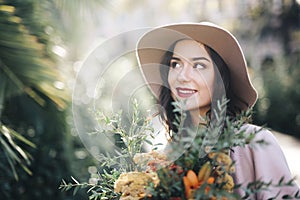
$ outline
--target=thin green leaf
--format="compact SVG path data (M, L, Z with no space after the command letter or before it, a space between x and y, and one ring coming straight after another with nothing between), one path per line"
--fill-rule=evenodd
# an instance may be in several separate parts
M18 140L31 147L36 148L36 145L24 137L23 136L12 129L4 125L2 125L0 130L2 131L6 129L7 130L9 131L9 134L13 136Z
M71 178L76 184L80 184L79 183L72 175Z

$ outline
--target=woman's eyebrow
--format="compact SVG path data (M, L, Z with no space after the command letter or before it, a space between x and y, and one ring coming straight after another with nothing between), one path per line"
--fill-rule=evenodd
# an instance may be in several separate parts
M180 60L179 61L182 59L175 57L171 57L171 61L172 59L176 60Z
M192 61L205 60L209 62L211 61L207 58L205 57L195 57L191 59ZM176 60L180 61L182 59L173 56L173 57L170 58Z
M196 57L191 59L194 61L203 60L205 60L209 62L211 61L207 58L205 57Z

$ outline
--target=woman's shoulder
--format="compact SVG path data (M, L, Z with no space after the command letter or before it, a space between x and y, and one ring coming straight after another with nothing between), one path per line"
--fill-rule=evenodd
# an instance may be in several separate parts
M249 123L246 123L241 126L241 130L243 130L247 132L256 131L256 132L259 131L259 132L262 131L269 131L267 128L253 124Z
M245 124L241 127L240 131L243 131L247 138L247 135L251 134L254 136L249 138L252 138L248 146L249 150L253 150L254 147L260 149L269 149L273 148L276 149L280 149L279 144L277 139L271 130L266 127L264 127L252 124Z
M271 130L266 127L264 127L248 123L245 124L241 126L241 131L243 131L247 134L254 134L256 139L260 139L275 138Z
M274 184L269 186L268 190L263 190L257 193L256 199L273 199L277 196L278 199L282 197L286 194L294 196L299 189L298 185L280 187L276 186L277 183L282 182L284 183L290 181L292 178L288 165L286 161L285 156L275 137L272 132L268 129L264 127L259 126L252 124L246 124L241 127L245 132L250 134L253 133L255 134L253 140L250 144L243 147L235 147L231 155L233 160L235 160L236 164L236 171L235 178L237 182L243 184L247 184L252 181L261 181L267 183L272 183ZM239 193L243 194L243 191L238 190Z

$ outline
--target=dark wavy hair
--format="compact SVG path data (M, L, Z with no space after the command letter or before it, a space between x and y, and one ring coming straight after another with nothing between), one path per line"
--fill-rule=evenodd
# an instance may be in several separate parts
M215 74L217 69L222 79L216 79L214 86L214 90L211 104L215 103L217 100L222 98L221 94L218 93L225 90L225 94L228 101L227 106L226 115L232 118L236 117L237 115L241 113L242 109L239 105L248 103L243 101L234 94L231 88L230 75L229 69L227 65L217 52L210 47L204 44L206 50L213 61L215 72ZM160 89L160 93L158 103L165 109L159 113L164 123L167 125L168 131L170 134L170 131L176 132L178 131L177 127L174 123L180 115L180 113L174 111L175 107L173 102L175 102L171 95L170 87L168 83L168 77L170 66L170 62L173 55L174 48L178 42L187 39L182 39L173 43L165 53L161 61L160 66L160 73L163 83ZM186 120L190 122L191 118L187 111ZM207 114L207 116L210 120L210 110ZM238 101L240 103L235 103ZM219 87L222 86L222 89Z

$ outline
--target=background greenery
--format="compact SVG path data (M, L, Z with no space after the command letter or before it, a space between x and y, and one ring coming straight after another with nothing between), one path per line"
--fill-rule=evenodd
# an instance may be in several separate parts
M244 1L240 4L233 0L163 1L156 3L152 1L110 1L92 0L88 1L46 0L42 1L28 0L0 0L0 159L0 199L86 199L87 195L81 190L75 197L71 193L58 191L61 180L74 176L83 181L88 181L97 164L84 148L76 133L72 120L71 109L72 88L78 71L78 64L95 44L94 41L111 37L123 31L144 26L153 26L176 21L198 21L209 20L223 25L231 29L238 37L246 54L254 84L260 94L258 102L255 107L254 123L267 126L273 129L300 139L300 93L300 10L299 1L294 0L284 1ZM236 14L231 16L233 7Z

